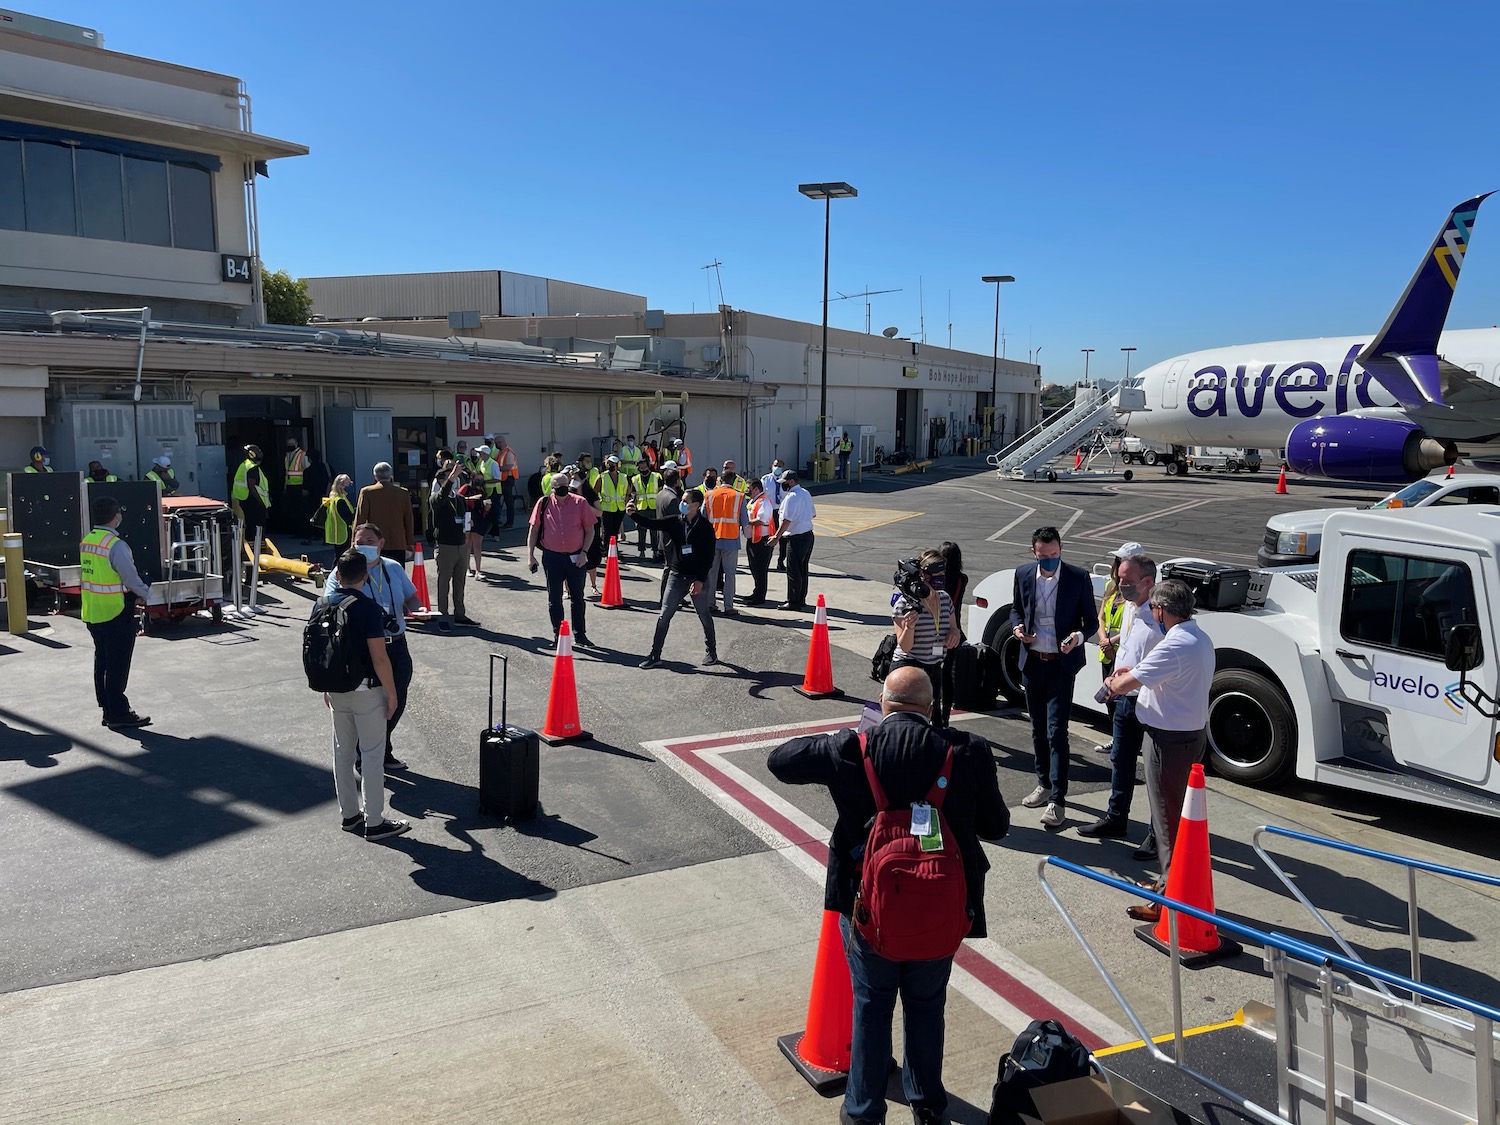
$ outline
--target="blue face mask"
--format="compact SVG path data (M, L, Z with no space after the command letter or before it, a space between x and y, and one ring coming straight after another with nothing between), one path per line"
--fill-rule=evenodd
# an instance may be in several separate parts
M1153 617L1160 631L1165 636L1169 630L1163 618L1157 617L1154 614Z
M1051 574L1057 571L1061 562L1060 557L1038 558L1038 564L1043 573Z
M685 516L689 514L690 506L686 501L681 501L679 504L680 513Z
M371 562L375 562L380 556L380 552L378 546L368 545L357 545L356 550L363 555Z

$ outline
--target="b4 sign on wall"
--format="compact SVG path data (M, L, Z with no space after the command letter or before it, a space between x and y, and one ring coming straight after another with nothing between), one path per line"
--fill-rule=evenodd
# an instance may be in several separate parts
M462 437L481 436L485 433L483 414L483 396L479 394L456 394L455 399L455 412L457 423L457 435Z
M1451 674L1439 666L1382 655L1373 657L1370 702L1386 707L1406 710L1441 718L1460 724L1467 722L1466 705L1459 691L1459 681L1448 682Z

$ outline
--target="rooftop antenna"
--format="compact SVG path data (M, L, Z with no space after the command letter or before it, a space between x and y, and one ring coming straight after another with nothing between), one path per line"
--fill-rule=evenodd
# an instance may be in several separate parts
M871 334L871 305L869 299L872 295L876 295L901 292L901 289L869 290L867 286L863 291L847 294L837 291L838 296L830 299L832 301L845 300L859 298L864 298L865 306L865 334Z
M924 344L928 341L925 334L925 317L924 308L923 285L922 279L919 275L919 341Z
M951 349L952 345L952 332L953 324L951 318L951 288L948 292L948 322L947 326L948 330L948 348Z
M712 269L718 284L719 298L719 303L721 306L725 303L722 285L721 270L722 262L716 258L715 260L708 264L701 267L705 271Z

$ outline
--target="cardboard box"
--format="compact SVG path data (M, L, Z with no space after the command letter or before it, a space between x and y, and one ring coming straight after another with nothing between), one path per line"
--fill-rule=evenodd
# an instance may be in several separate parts
M1173 1125L1172 1114L1153 1111L1138 1103L1121 1106L1114 1097L1106 1079L1095 1075L1042 1086L1032 1091L1032 1099L1040 1116L1021 1115L1026 1125Z

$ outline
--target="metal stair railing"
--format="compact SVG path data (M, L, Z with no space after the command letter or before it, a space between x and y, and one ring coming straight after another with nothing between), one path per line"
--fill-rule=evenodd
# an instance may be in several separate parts
M1081 396L1067 412L1030 432L1026 437L995 457L993 463L999 475L1025 475L1038 465L1046 462L1077 436L1093 430L1100 419L1100 415L1110 407L1110 393L1094 388L1091 394Z
M1433 1027L1435 1013L1421 1004L1404 1002L1391 992L1363 988L1332 970L1354 974L1468 1013L1472 1018L1469 1042L1474 1054L1474 1114L1467 1119L1478 1125L1496 1125L1494 1038L1499 1009L1280 933L1263 931L1055 856L1043 856L1037 866L1042 891L1057 910L1155 1061L1184 1073L1255 1118L1271 1125L1300 1125L1299 1120L1287 1116L1293 1091L1321 1096L1325 1125L1335 1125L1342 1115L1344 1120L1375 1121L1397 1125L1427 1125L1423 1120L1405 1121L1338 1092L1334 1014L1337 1001L1347 1006L1361 1000L1377 1006L1387 1017L1404 1016L1420 1026ZM1266 950L1265 965L1275 979L1279 1113L1259 1105L1187 1064L1185 1057L1178 913L1207 923ZM1159 1048L1137 1013L1048 880L1049 865L1167 909L1171 989L1173 1055ZM1322 1003L1322 1078L1296 1070L1291 1041L1288 985L1293 979L1316 985ZM1455 1109L1452 1120L1464 1120ZM1371 1116L1356 1116L1364 1108Z

